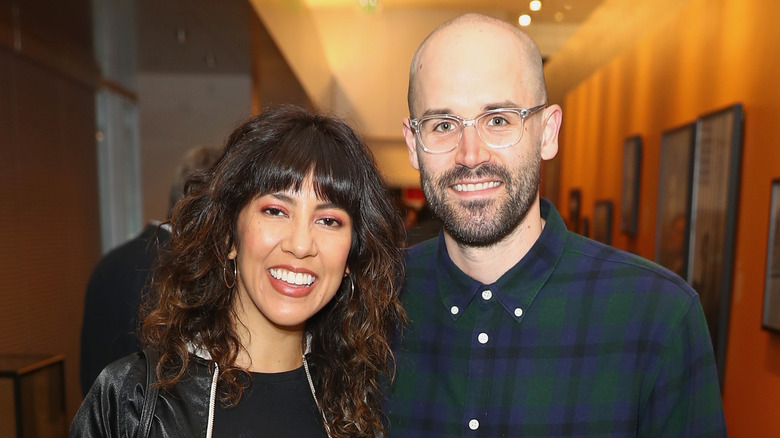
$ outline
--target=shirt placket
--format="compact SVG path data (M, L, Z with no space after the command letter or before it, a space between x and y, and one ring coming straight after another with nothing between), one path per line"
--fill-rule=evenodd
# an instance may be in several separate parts
M496 336L500 317L499 312L503 310L496 299L492 290L488 287L482 287L478 292L476 303L478 307L477 317L472 332L471 341L471 357L469 369L468 387L466 395L466 407L464 411L464 436L484 436L490 419L487 416L493 377L493 362L495 355Z

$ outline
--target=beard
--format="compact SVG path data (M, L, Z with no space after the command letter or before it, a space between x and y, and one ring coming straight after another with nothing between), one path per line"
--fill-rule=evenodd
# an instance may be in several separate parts
M420 164L420 175L423 192L432 212L440 219L445 230L461 245L476 247L488 247L496 244L510 234L523 221L536 199L540 183L541 157L537 147L530 160L520 160L521 164L511 171L505 167L492 163L486 163L472 169L460 165L448 170L437 177L427 171L422 162ZM466 179L480 179L489 177L502 181L506 194L500 198L463 201L447 197L451 186Z

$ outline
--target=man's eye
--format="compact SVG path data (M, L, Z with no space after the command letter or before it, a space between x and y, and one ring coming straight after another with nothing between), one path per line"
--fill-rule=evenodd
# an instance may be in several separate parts
M488 122L489 127L490 126L497 126L495 127L505 126L509 124L508 120L502 116L496 115L497 116L492 116Z
M439 121L441 122L437 122L434 126L434 131L436 132L440 132L444 133L454 131L455 127L454 123L450 121Z

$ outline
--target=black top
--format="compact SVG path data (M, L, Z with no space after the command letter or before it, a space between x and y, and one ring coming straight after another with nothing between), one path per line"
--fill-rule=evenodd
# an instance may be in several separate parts
M310 390L304 368L300 368L290 371L270 374L262 373L251 373L252 383L245 391L237 406L227 409L218 402L215 410L213 430L213 437L234 437L238 438L261 437L273 437L277 438L292 437L327 437L322 418Z

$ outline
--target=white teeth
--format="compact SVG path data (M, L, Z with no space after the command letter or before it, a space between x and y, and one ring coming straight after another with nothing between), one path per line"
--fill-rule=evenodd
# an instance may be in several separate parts
M460 192L467 192L478 191L496 187L502 183L494 181L483 183L479 183L457 184L453 186L454 190Z
M297 273L283 269L277 268L275 269L270 269L269 271L272 277L276 278L275 279L299 286L303 285L308 286L312 284L315 279L315 277L310 274L304 273Z

